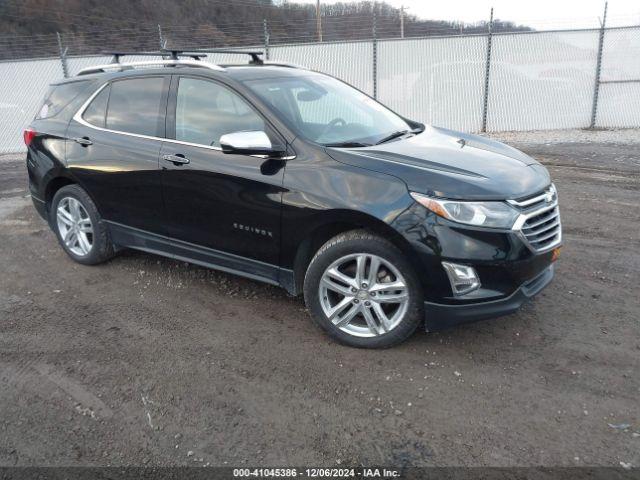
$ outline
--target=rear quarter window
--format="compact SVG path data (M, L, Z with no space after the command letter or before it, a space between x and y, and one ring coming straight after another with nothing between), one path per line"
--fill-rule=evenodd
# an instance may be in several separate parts
M89 123L95 126L103 128L105 127L106 110L110 92L110 85L106 85L100 92L91 102L84 112L82 118Z
M38 119L43 119L52 117L56 115L61 111L83 91L86 89L90 82L88 81L80 81L76 82L68 83L57 85L51 85L45 96L43 104L35 118Z

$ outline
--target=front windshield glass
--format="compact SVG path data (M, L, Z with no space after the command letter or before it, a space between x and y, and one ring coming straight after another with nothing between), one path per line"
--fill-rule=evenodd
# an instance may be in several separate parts
M271 78L244 82L258 95L280 113L284 120L294 131L308 139L327 146L361 146L374 144L388 137L411 129L406 121L363 93L334 78L317 74L311 74L307 76Z

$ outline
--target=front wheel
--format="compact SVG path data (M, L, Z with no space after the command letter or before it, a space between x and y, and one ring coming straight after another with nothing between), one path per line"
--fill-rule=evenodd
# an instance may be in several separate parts
M336 236L321 247L312 260L305 275L304 290L305 301L315 322L333 337L348 345L367 348L379 348L392 346L404 340L414 332L422 319L422 297L420 285L414 272L402 253L393 244L378 236L365 231L353 231Z

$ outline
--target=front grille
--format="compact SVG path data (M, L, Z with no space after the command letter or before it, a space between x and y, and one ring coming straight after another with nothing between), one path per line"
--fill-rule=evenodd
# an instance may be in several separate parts
M523 237L533 251L540 252L550 249L561 242L561 224L556 192L555 187L551 186L548 190L524 200L512 200L508 202L522 211L521 219L518 223L518 228L521 232Z
M559 242L561 233L559 210L557 204L552 208L541 212L527 219L522 227L522 232L525 237L534 250L539 251L544 250L554 245Z

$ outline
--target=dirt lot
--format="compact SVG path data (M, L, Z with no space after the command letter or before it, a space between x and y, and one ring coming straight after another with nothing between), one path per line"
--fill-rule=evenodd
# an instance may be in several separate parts
M640 465L640 277L640 143L592 143L526 143L519 146L548 165L560 192L565 241L554 284L518 314L430 335L421 332L399 347L383 351L356 350L335 344L312 326L301 299L288 297L283 290L233 276L145 254L128 252L100 267L84 267L70 261L26 197L26 175L22 158L0 158L0 465L375 465L611 465Z

